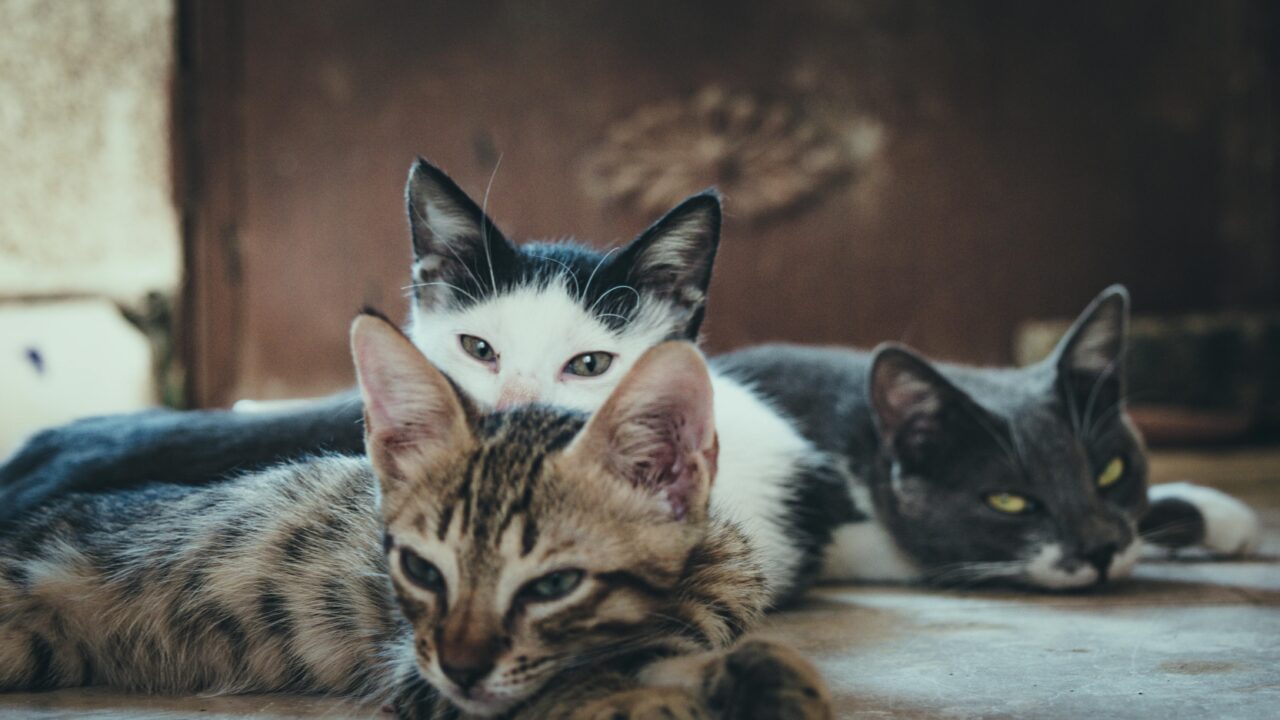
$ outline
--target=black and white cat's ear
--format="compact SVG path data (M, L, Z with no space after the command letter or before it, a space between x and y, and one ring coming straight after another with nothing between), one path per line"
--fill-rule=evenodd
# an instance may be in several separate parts
M704 316L708 288L720 235L721 219L721 203L719 194L714 190L707 190L683 201L657 221L623 249L611 264L612 268L622 276L622 281L640 292L668 300L682 310L685 317L683 338L695 340Z
M1093 409L1108 410L1124 396L1125 378L1125 356L1127 341L1130 302L1127 290L1122 285L1113 285L1105 290L1091 302L1060 341L1051 358L1056 366L1058 377L1076 412L1088 414Z
M375 313L367 312L357 317L351 326L350 341L364 406L367 453L385 486L394 487L406 478L427 476L424 470L470 446L472 439L467 402L451 383L391 321Z
M902 345L887 343L875 348L868 383L868 388L876 423L884 448L905 462L925 462L961 438L957 418L975 419L984 412L966 394L941 375L930 362Z
M655 346L641 357L602 406L594 414L566 452L571 462L597 467L659 501L658 506L667 517L680 520L705 517L717 465L718 445L714 422L713 393L708 369L701 353L690 342L672 341Z
M510 264L515 255L515 249L484 211L440 169L420 157L411 168L405 190L414 256L414 295L429 306L448 300L459 290L475 299L492 293L504 267Z

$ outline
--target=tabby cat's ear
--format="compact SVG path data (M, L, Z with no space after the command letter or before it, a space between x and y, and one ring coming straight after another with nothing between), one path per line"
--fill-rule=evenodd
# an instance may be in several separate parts
M986 414L969 396L946 379L925 359L901 345L886 343L875 348L869 380L869 393L883 448L899 461L909 464L922 465L941 459L947 451L966 439L967 431L983 421Z
M1125 382L1125 357L1130 303L1127 290L1122 285L1113 285L1096 297L1065 334L1051 357L1056 366L1059 383L1076 418L1080 419L1097 412L1110 412L1124 396Z
M449 380L414 346L392 322L380 315L366 313L357 317L351 328L351 347L364 404L366 441L369 456L385 487L396 487L407 478L429 476L423 471L463 451L473 443L466 403Z
M567 459L621 479L648 496L658 499L661 510L673 520L704 520L717 465L718 443L715 431L712 386L705 361L694 345L684 342L666 342L647 351L623 379L601 408L597 410L566 452Z
M634 287L637 291L671 301L686 317L683 338L695 340L704 315L707 295L720 234L721 218L720 196L715 190L707 190L685 200L661 218L623 249L610 264L610 270L618 279L618 283Z
M410 170L405 192L415 260L413 269L415 297L428 306L439 304L454 298L478 298L495 293L495 286L515 257L516 250L482 209L441 170L420 157Z

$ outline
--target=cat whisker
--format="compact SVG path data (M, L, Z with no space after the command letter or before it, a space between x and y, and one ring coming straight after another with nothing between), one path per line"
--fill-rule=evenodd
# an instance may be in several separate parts
M569 267L563 262L550 257L544 257L540 259L555 263L564 269L557 277L565 278L573 282L574 287L572 292L576 296L580 296L579 288L576 277L572 273ZM566 284L566 290L569 290Z
M947 585L966 586L976 585L991 579L1013 577L1019 574L1025 564L1018 561L976 561L972 562L957 563L939 568L930 573L930 579L934 582Z
M487 205L493 183L503 158L503 154L500 154L486 186L485 192L482 200L481 235L491 280L491 292L497 293L496 282L496 275L494 270L490 245L489 226L487 211Z
M465 263L454 247L448 241L440 243L451 253L458 263L468 274L475 283L477 288L483 290L483 285L467 263ZM415 220L425 225L429 224L427 219L411 204L410 211L415 216Z
M400 288L403 290L411 290L417 288L432 286L444 286L467 297L474 302L478 303L477 298L457 285L443 281L433 281L429 282L414 283Z
M609 295L618 290L629 290L634 294L638 304L640 301L640 294L634 287L627 285L617 285L605 291L592 305L588 310L589 314L594 311L595 307Z
M1084 425L1082 436L1089 437L1091 433L1091 411L1105 382L1119 370L1123 352L1110 361L1102 373L1095 379L1086 402L1083 419Z
M587 293L588 293L594 277L598 271L609 258L613 254L621 248L615 247L604 253L591 272L585 285L578 299L579 304L584 301Z

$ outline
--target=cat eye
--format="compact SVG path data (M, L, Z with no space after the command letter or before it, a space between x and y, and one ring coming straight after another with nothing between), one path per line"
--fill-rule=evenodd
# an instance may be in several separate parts
M482 362L489 363L494 363L497 359L497 355L492 345L487 341L481 338L470 335L463 334L459 336L460 344L464 351L472 357Z
M1123 479L1126 468L1124 460L1119 457L1115 457L1108 463L1097 477L1096 481L1098 488L1107 488L1115 485Z
M571 359L565 367L564 372L568 374L587 377L599 376L609 369L614 358L613 354L602 351L596 351L579 355Z
M559 599L566 596L579 586L584 576L583 570L570 569L553 572L536 579L525 585L519 593L520 599L530 602L538 602Z
M1012 493L992 493L985 497L986 502L990 507L999 512L1012 515L1028 513L1036 508L1033 501L1024 496Z
M409 550L401 550L400 557L401 568L404 575L414 583L422 588L435 593L443 592L445 588L445 582L442 574L436 566Z

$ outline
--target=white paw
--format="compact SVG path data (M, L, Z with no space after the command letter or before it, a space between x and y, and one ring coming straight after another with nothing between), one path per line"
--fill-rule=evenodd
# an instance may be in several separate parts
M1235 556L1247 554L1257 549L1261 540L1261 525L1256 512L1239 500L1219 490L1186 482L1151 485L1148 495L1152 502L1168 498L1176 498L1194 505L1203 517L1205 525L1204 547L1214 554Z

